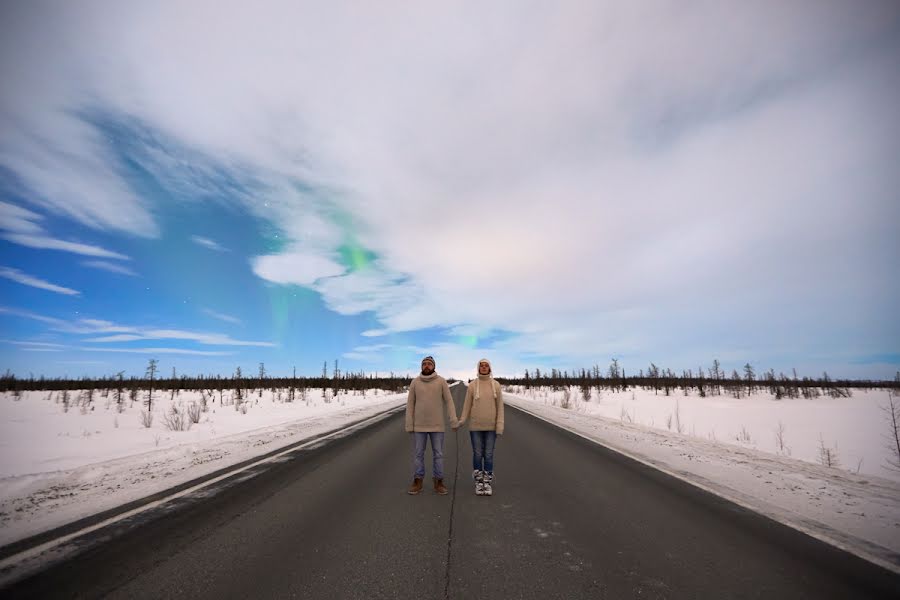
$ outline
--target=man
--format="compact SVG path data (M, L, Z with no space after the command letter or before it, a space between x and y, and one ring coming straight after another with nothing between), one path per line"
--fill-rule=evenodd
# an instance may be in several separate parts
M455 408L447 381L435 373L436 364L432 356L426 356L421 363L421 374L410 383L406 412L405 430L413 435L414 461L414 480L407 493L414 495L421 492L425 473L424 455L426 443L430 438L433 458L433 474L434 492L445 496L449 491L443 482L443 451L445 424L443 415L444 409L454 431L459 426Z

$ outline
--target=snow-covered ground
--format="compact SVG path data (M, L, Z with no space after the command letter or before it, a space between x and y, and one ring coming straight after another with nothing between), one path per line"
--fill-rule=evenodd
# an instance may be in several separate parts
M0 546L152 494L226 467L405 404L406 395L370 389L364 396L353 392L324 397L321 389L307 389L304 399L298 390L293 402L287 402L287 392L251 391L245 403L235 403L232 390L207 395L206 409L187 431L171 430L164 421L174 405L184 416L192 404L201 409L204 400L200 392L181 392L172 399L169 392L154 392L153 421L147 428L143 421L145 390L135 402L125 399L120 413L112 394L105 398L96 391L89 406L81 392L70 392L68 409L61 392L25 392L18 398L9 392L0 395Z
M683 396L680 391L671 396L640 389L614 393L593 391L590 400L584 401L579 388L570 388L567 403L564 390L508 388L504 396L506 402L769 516L900 572L900 474L886 467L890 454L888 436L890 429L883 407L889 402L887 391L854 391L852 398L819 398L815 400L777 400L763 393L744 398ZM823 448L831 450L839 466L823 466Z
M890 456L886 414L887 392L854 391L853 397L777 400L763 393L749 397L664 395L640 389L616 393L594 391L586 402L577 387L569 389L568 408L562 390L511 388L505 389L505 401L732 500L900 571L900 474L885 467ZM133 403L126 399L121 413L112 398L95 394L90 405L82 408L83 393L71 392L67 411L61 393L39 392L0 396L0 545L127 503L276 449L402 405L407 395L370 390L365 396L349 393L323 399L322 390L312 390L286 403L286 392L251 392L245 405L235 404L232 391L207 397L207 409L187 432L168 429L164 420L173 405L182 410L203 404L200 392L156 393L152 424L146 428L141 418L146 391ZM823 448L839 466L821 465Z

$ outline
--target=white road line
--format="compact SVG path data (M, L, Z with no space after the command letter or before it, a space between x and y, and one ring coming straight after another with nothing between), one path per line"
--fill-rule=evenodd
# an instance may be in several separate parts
M24 561L38 556L43 553L76 538L100 529L117 522L160 506L173 500L186 496L258 466L277 461L286 455L321 442L345 432L364 426L373 421L381 419L394 412L399 412L400 407L395 407L367 419L296 446L292 446L278 453L213 478L186 489L112 517L93 525L25 550L0 561L0 570L6 569Z
M613 447L549 419L516 404L507 404L512 407L591 442L672 477L750 511L764 516L776 522L800 532L866 561L875 564L896 574L900 574L900 565L896 565L877 556L847 545L840 541L829 537L821 533L767 512L760 508L752 505L695 481L689 479L675 472L650 462L645 459L618 448Z

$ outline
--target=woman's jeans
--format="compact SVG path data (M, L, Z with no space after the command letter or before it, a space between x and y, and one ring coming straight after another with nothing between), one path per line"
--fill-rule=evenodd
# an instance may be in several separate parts
M419 478L424 479L425 471L424 454L427 441L430 436L433 459L433 477L437 479L443 479L443 460L444 432L413 432L414 448L414 478Z
M493 473L493 462L494 450L496 439L496 431L470 431L470 435L473 451L473 469Z

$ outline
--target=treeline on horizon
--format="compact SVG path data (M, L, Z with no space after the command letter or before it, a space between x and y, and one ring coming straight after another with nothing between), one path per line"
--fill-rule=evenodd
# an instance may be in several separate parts
M548 372L538 369L526 370L521 377L495 377L500 384L526 387L551 387L558 389L572 386L623 391L632 388L652 389L667 395L678 389L687 394L695 391L701 396L727 393L738 396L764 389L777 398L811 397L814 389L826 390L832 396L849 396L851 389L875 389L882 388L900 390L900 370L893 380L833 379L825 372L818 378L798 377L795 369L790 376L770 370L759 374L748 362L740 373L736 368L729 374L723 370L718 360L714 360L710 368L675 372L670 369L662 369L651 363L646 372L642 369L635 375L628 375L615 358L606 370L598 366L571 372L555 369ZM288 389L331 388L334 392L375 389L402 391L409 386L411 376L396 374L382 375L341 371L337 360L330 375L325 362L320 376L293 375L289 377L273 377L266 372L264 363L259 363L259 372L252 374L243 374L239 366L231 376L211 375L177 376L174 367L171 378L159 376L156 359L150 359L144 377L124 377L124 372L100 378L83 377L79 378L20 378L8 371L0 379L0 392L95 389L217 390L234 389Z

